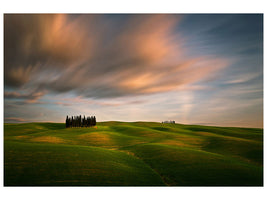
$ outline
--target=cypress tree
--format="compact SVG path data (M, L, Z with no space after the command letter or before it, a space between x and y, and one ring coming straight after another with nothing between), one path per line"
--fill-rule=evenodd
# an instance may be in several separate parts
M85 115L82 122L82 126L85 127Z
M91 126L93 126L93 116L91 116Z
M66 121L66 125L65 123L67 129L68 127L68 116L67 114Z
M91 117L88 117L88 125L89 127L92 126L92 122Z
M94 115L94 126L96 126L96 117Z
M95 118L96 117L92 116L92 126L95 126Z
M89 127L89 117L87 117L86 123L86 127Z
M71 127L74 127L74 119L72 115L71 123Z

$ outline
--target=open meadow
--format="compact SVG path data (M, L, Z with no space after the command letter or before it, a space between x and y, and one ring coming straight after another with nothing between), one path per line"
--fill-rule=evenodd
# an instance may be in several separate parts
M42 123L4 124L4 186L10 186L263 186L263 129L247 128L232 128L192 125L172 124L165 124L150 122L99 122L96 127L84 128L66 128L64 123Z

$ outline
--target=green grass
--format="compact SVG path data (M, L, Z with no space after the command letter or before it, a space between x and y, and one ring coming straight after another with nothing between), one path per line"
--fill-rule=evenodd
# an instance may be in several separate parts
M167 186L263 186L263 129L222 127L174 124L164 124L152 122L103 122L97 124L97 128L65 128L64 124L52 123L4 124L4 186L10 186Z

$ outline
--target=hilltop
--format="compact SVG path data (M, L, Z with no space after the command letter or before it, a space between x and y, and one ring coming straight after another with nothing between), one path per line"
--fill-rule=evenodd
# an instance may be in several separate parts
M66 128L64 123L36 123L14 124L4 124L4 185L9 186L35 185L46 186L63 185L106 186L214 186L263 186L263 129L249 128L234 128L176 124L164 124L152 122L114 122L98 122L96 127L84 128Z

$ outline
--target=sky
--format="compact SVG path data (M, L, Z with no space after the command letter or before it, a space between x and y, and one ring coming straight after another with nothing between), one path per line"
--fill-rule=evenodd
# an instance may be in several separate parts
M64 122L67 115L75 115L96 116L97 121L152 121L159 122L167 120L174 120L178 123L220 126L251 127L263 128L263 14L67 14L4 14L4 123L39 122Z

